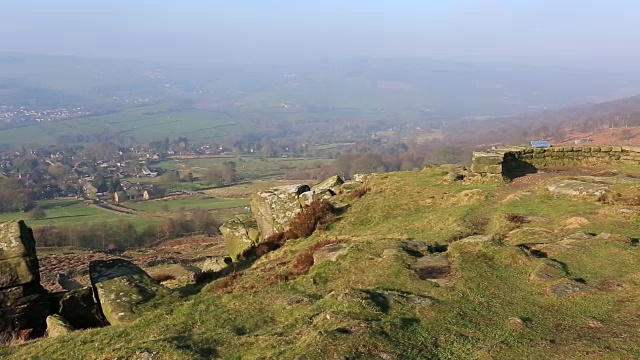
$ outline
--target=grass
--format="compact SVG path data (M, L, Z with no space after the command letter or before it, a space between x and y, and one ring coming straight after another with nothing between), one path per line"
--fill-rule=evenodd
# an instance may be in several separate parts
M58 339L44 339L18 346L0 348L2 358L60 359L65 358L135 358L140 351L158 352L158 359L251 358L293 358L304 354L308 359L345 358L460 359L611 359L640 358L640 316L636 313L640 304L639 247L616 239L563 240L568 233L594 230L631 234L638 224L635 217L620 217L616 205L599 204L588 200L547 196L542 188L531 188L531 195L503 203L508 187L501 183L446 185L440 182L446 172L436 170L382 174L367 179L368 192L352 202L348 210L333 225L306 238L288 241L282 248L267 254L232 279L220 279L204 287L199 293L165 307L150 310L130 325L75 332ZM451 276L444 285L420 280L410 267L417 259L399 248L398 240L413 238L431 244L447 242ZM452 241L463 233L502 233L504 229L491 224L497 218L503 219L505 226L541 227L554 235L546 241L547 258L537 257L499 240L473 243ZM349 251L335 262L328 261L308 267L310 248L334 240L350 245ZM564 297L553 296L551 286L572 281L571 277L582 278L585 291ZM533 276L542 266L561 263L572 274L549 279ZM548 222L516 224L505 221L505 214L548 217ZM577 216L590 221L583 229L565 229L564 220ZM308 272L290 280L269 283L269 279L283 279L301 268ZM430 306L407 301L407 295L430 299Z
M176 212L184 210L201 209L209 210L242 207L249 205L249 199L231 199L209 198L183 198L185 199L163 200L156 200L125 204L126 207L139 211L150 212Z
M154 166L163 168L190 171L197 177L201 176L206 169L223 167L222 166L225 161L232 161L236 163L237 176L241 178L254 180L280 176L285 174L293 170L302 170L318 168L324 165L328 165L332 163L333 159L295 158L266 158L246 156L239 157L235 156L212 156L214 157L196 158L176 158L169 160L163 161Z
M240 133L249 125L248 121L231 117L226 114L212 111L197 109L174 111L168 111L165 106L149 106L132 108L113 114L77 119L71 119L5 130L0 130L0 144L12 145L31 144L56 144L58 136L67 135L89 135L97 132L108 131L116 134L124 138L132 138L141 143L164 139L169 134L173 137L186 137L193 141L217 142L228 136Z

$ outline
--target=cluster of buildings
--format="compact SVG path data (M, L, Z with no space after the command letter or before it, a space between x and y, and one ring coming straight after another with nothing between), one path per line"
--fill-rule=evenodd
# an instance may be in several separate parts
M23 106L19 107L7 106L0 106L0 123L6 123L25 122L29 123L34 122L38 123L59 120L68 118L86 116L91 114L87 111L83 107L67 108L43 109L37 110L29 109Z

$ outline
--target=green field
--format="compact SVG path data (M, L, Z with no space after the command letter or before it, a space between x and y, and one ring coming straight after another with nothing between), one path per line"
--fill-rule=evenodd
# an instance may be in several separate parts
M237 176L244 179L257 179L281 176L291 171L306 170L318 168L332 163L333 159L297 158L270 158L252 157L244 156L240 157L234 156L217 156L213 157L186 159L172 159L161 162L155 166L167 169L190 171L197 177L201 175L207 169L221 167L225 161L232 161L236 163Z
M192 141L215 142L244 131L250 124L247 120L238 119L222 113L212 111L195 109L172 111L162 104L128 109L114 114L77 119L73 119L4 130L0 131L0 144L9 145L37 144L41 145L58 143L60 136L84 135L108 132L118 136L125 140L146 143L156 140L162 140L168 136L172 138L186 137Z
M249 206L249 199L231 199L209 198L184 198L186 199L166 200L156 200L126 204L125 205L126 207L132 209L145 212L174 212L197 209L212 210Z

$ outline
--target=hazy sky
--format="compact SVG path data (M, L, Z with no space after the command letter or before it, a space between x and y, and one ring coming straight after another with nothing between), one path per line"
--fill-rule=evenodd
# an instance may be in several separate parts
M636 65L640 59L640 1L634 0L417 0L413 1L393 0L226 0L222 1L154 0L0 0L0 51L8 51L178 60L257 61L364 56L399 57L430 57L450 59L513 62L528 64L565 65L576 63L586 66L611 65Z

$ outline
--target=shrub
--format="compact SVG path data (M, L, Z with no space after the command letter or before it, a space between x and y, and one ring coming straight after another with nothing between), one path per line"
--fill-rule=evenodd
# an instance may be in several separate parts
M352 200L358 199L365 195L370 189L367 187L362 186L349 193L348 198Z
M294 261L292 266L296 275L306 274L314 264L314 260L313 255L317 250L325 246L339 243L342 241L335 239L327 239L325 240L319 241L310 246L303 252L298 255Z
M28 214L29 218L32 219L42 219L46 218L46 214L44 210L42 208L38 207L35 207L29 211Z
M240 272L233 272L228 275L223 279L215 285L215 289L218 290L223 290L221 291L226 292L230 291L228 289L232 286L236 279L240 278L243 274Z
M516 224L523 224L528 222L525 217L519 214L513 213L509 213L505 215L505 219L510 222Z

